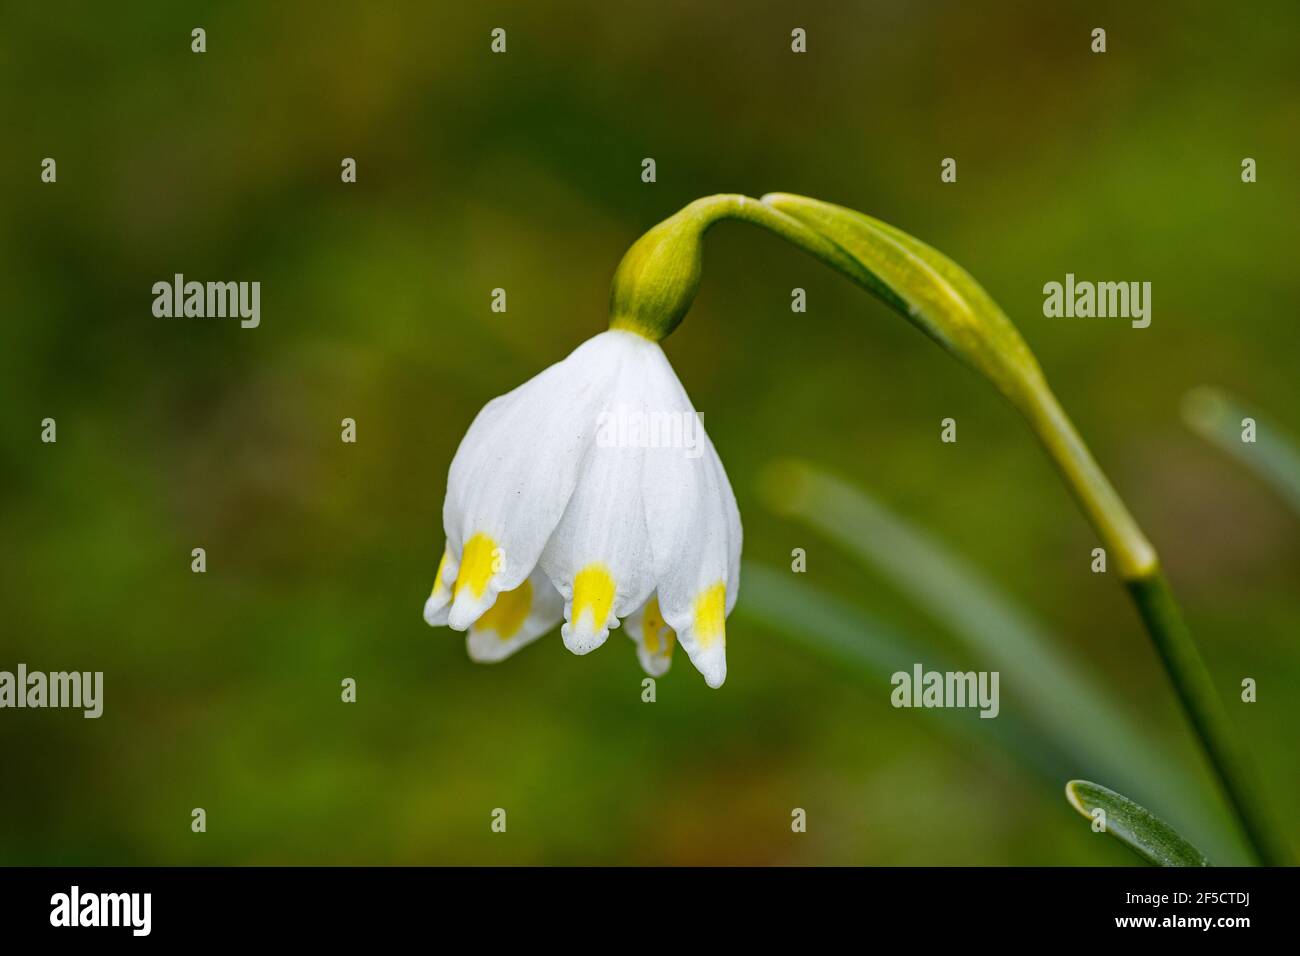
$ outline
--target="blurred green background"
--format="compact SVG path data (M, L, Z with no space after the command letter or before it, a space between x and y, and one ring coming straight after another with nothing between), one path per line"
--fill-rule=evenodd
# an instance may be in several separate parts
M945 714L891 709L887 682L814 650L817 638L741 606L729 623L729 681L711 692L682 656L645 705L632 645L617 631L599 652L577 659L552 635L494 668L471 664L459 636L420 620L439 552L446 467L476 410L604 328L609 277L637 235L695 197L715 192L794 191L855 207L910 231L964 264L1019 325L1069 412L1158 548L1233 717L1246 734L1274 809L1298 844L1300 523L1269 488L1181 423L1180 397L1203 382L1228 387L1270 428L1297 431L1297 140L1296 4L652 3L615 4L44 3L7 5L0 17L0 176L0 314L0 669L104 670L105 713L0 710L0 863L1129 864L1136 858L1088 829L1061 794L1072 764L1054 779L976 719L955 735ZM710 234L701 296L666 348L728 468L746 526L745 554L794 588L817 588L945 659L964 659L951 627L819 532L767 509L759 480L770 460L793 455L831 470L949 548L1044 626L1061 654L1091 670L1172 760L1206 781L1164 675L1115 575L1089 573L1094 536L1016 414L983 382L850 283L766 233L729 223ZM174 275L262 282L262 323L152 317L152 284ZM1042 285L1070 272L1082 279L1151 281L1153 323L1042 317ZM1003 673L1002 715L1018 720L1018 689ZM1259 680L1258 704L1237 702L1243 676ZM958 159L958 183L940 184L940 159ZM958 419L958 444L938 442L944 416ZM808 290L808 314L790 314L791 288ZM489 30L508 30L508 53L489 53ZM492 808L508 809L508 834L489 832ZM358 183L340 183L341 158L357 158ZM191 548L207 548L208 573L190 573ZM1089 53L1094 26L1108 29L1108 53ZM807 575L788 573L794 547L807 549ZM357 419L357 444L339 442L341 418ZM339 702L342 678L358 680L358 703ZM807 29L808 54L790 53L792 28ZM1244 156L1258 160L1258 184L1239 181ZM207 809L208 833L190 833L192 807ZM58 160L58 184L39 182L45 156ZM508 290L508 313L489 311L492 288ZM58 420L58 444L40 443L44 417ZM808 833L791 833L791 808L807 809ZM194 26L207 29L207 54L189 52ZM640 182L642 158L656 158L658 182ZM782 600L798 623L817 609Z

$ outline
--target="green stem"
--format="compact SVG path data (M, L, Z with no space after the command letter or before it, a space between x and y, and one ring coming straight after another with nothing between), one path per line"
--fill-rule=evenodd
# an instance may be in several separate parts
M1289 859L1287 849L1272 836L1276 831L1266 824L1268 813L1262 802L1252 767L1240 738L1224 710L1210 674L1184 621L1164 575L1157 568L1151 574L1125 582L1151 635L1180 701L1202 744L1225 792L1261 862L1271 866L1286 865Z
M643 235L626 253L612 282L610 327L633 331L657 341L663 339L679 325L693 301L702 271L702 238L709 228L726 218L758 225L794 244L850 278L897 309L907 310L901 298L837 243L794 218L758 200L736 194L720 194L696 200Z
M1245 749L1217 694L1208 669L1183 618L1154 551L1051 392L1045 388L1025 414L1032 427L1109 550L1116 557L1118 569L1150 635L1181 704L1228 799L1260 861L1268 865L1283 865L1289 854L1271 838L1274 829L1266 825L1267 815Z
M649 231L628 250L615 275L611 297L611 327L627 329L658 341L672 332L683 319L698 289L702 267L702 235L724 218L748 222L775 233L862 286L982 372L1022 412L1100 536L1135 601L1181 703L1228 800L1262 863L1283 864L1289 856L1273 838L1243 746L1215 691L1212 680L1160 570L1156 554L1047 385L1039 367L1009 321L963 269L905 233L863 215L799 197L773 194L761 201L739 195L726 194L700 198ZM908 299L897 291L908 284L923 285L931 298L912 293ZM935 322L936 313L952 311L948 325Z
M1059 402L1044 381L1019 407L1088 518L1098 533L1117 570L1126 581L1141 579L1158 572L1158 559L1155 551L1093 457Z

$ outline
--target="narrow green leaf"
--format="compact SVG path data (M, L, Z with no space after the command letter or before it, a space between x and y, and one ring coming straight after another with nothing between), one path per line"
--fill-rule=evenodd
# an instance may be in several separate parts
M1071 780L1066 784L1065 791L1070 804L1094 825L1124 844L1148 862L1158 866L1210 867L1208 859L1172 827L1146 809L1121 794L1095 783L1082 780Z
M788 573L748 559L742 569L746 600L738 603L734 613L836 664L851 669L863 682L864 691L886 707L890 699L892 674L911 670L914 663L923 662L928 669L942 671L963 670L945 661L933 648L887 625L865 611ZM996 720L983 720L973 711L939 707L930 713L949 733L982 746L992 745L1052 785L1068 772L1072 761L1037 729L1004 710Z
M1183 397L1182 412L1184 420L1191 429L1247 468L1271 486L1296 513L1300 515L1300 448L1292 437L1272 423L1269 418L1249 410L1236 398L1223 390L1207 386L1202 386L1191 390ZM1254 442L1243 441L1244 421L1247 417L1255 422Z

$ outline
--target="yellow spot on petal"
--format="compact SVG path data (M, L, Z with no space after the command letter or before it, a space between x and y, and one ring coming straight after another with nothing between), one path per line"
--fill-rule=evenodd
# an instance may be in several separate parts
M475 630L495 630L502 640L507 640L518 632L527 618L532 605L533 589L530 581L525 580L523 584L511 591L500 593L492 607L481 616L474 626Z
M725 607L726 591L724 582L717 582L702 592L695 600L693 609L694 619L694 635L701 648L707 648L719 639L725 639Z
M436 571L435 580L430 596L437 596L441 591L445 590L446 586L443 581L443 575L448 559L448 553L445 549Z
M675 641L676 635L663 618L657 597L652 597L648 602L643 613L642 626L643 640L647 651L652 655L663 654L670 657Z
M592 620L592 626L597 630L604 628L612 607L615 589L615 584L608 570L603 564L593 563L582 569L574 578L571 621L576 626L585 613L590 611Z
M454 594L458 596L463 589L468 587L475 598L481 598L494 572L499 549L492 538L482 533L476 533L466 543L454 588Z

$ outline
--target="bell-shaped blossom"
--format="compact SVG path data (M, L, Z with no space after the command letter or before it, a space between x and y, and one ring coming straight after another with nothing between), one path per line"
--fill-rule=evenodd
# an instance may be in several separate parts
M423 614L428 624L466 631L469 654L478 661L498 661L563 622L560 633L567 648L580 655L595 650L622 621L647 672L657 677L667 670L675 644L680 644L710 686L721 686L726 676L725 619L736 601L742 533L738 510L726 473L690 401L659 344L630 330L612 329L589 339L564 359L512 391L489 402L472 423L451 464L443 516L447 543Z

